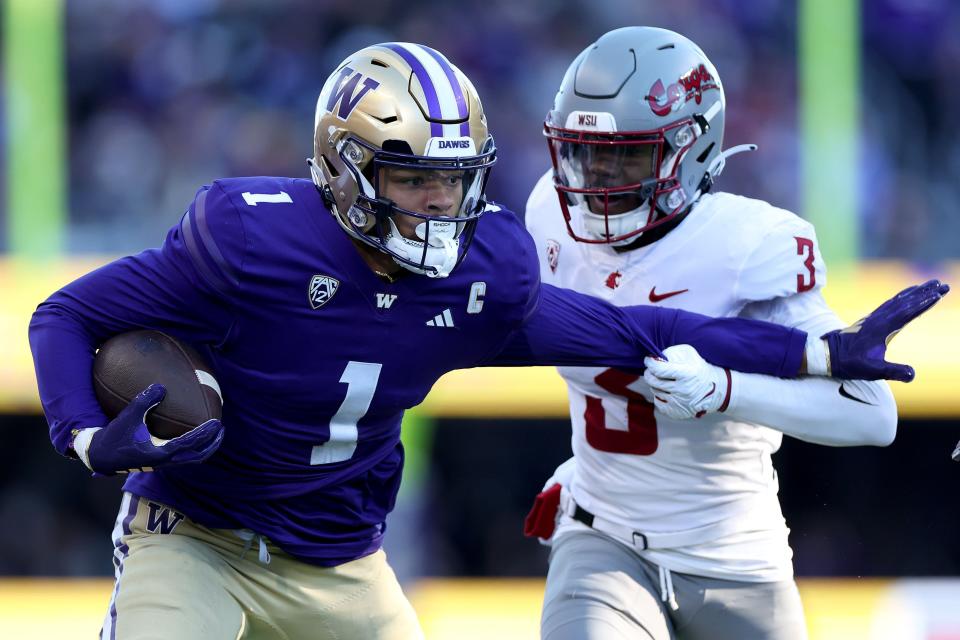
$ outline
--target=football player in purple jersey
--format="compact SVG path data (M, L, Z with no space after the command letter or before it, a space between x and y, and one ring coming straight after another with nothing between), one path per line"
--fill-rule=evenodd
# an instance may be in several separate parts
M404 462L399 430L404 410L420 403L440 376L453 369L502 365L604 365L639 370L644 357L677 343L691 343L706 360L734 369L790 377L805 371L828 373L827 351L836 376L910 378L911 368L883 362L883 339L940 299L944 289L933 285L912 289L866 320L860 331L822 339L760 321L724 320L651 307L616 308L592 297L540 284L535 245L515 215L485 200L485 185L496 152L478 96L468 79L439 52L416 44L388 43L365 48L348 57L327 80L318 98L311 180L263 177L218 180L202 188L160 247L117 260L63 287L39 307L29 327L41 398L55 447L101 476L129 472L114 533L116 581L102 631L103 638L416 638L423 634L380 548ZM152 385L112 422L106 419L94 397L90 368L96 348L112 335L145 327L163 330L197 347L210 362L224 396L223 416L168 442L144 436L143 416L163 398L164 389Z

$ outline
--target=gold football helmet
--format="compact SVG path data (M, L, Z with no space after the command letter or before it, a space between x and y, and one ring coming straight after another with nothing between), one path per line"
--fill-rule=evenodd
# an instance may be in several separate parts
M489 171L495 161L495 149L477 92L469 80L439 52L425 46L407 43L384 43L364 48L348 57L326 81L317 102L314 135L314 157L309 161L312 177L332 214L349 235L392 256L403 268L433 277L446 277L461 260L473 236L478 219L486 207L484 191ZM439 214L402 208L387 196L382 180L391 171L403 171L405 183L420 184L440 178L448 189L453 184L459 202ZM413 217L413 224L401 224L400 215Z

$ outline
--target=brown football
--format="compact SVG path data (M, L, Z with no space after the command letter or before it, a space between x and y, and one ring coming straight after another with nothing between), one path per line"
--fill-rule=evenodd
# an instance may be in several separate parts
M153 330L139 330L114 336L105 342L96 354L93 370L94 388L99 404L111 420L139 393L151 384L158 383L166 387L166 395L159 405L149 412L146 423L150 432L158 438L169 439L180 435L210 419L222 417L222 400L219 387L211 372L210 367L194 349L167 334Z

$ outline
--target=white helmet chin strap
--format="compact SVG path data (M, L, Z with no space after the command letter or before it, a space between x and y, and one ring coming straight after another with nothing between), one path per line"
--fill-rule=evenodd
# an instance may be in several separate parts
M459 256L459 240L454 237L457 225L450 222L422 222L416 226L415 233L421 240L415 240L407 238L400 233L393 219L388 220L390 228L385 240L386 247L413 262L419 262L423 257L423 265L432 269L421 268L396 260L400 266L418 274L436 278L448 277L456 264ZM430 226L429 241L426 245L426 254L424 257L424 248L425 244L422 240L426 235L428 223Z
M710 176L710 180L715 180L722 172L725 167L726 159L737 154L757 150L758 146L755 144L746 144L738 145L722 151L712 160L705 173ZM694 195L693 202L695 203L703 193L698 190Z
M591 212L585 203L579 207L584 229L587 234L599 240L605 240L609 237L614 237L630 233L646 225L649 218L650 204L649 201L634 209L623 213L606 216ZM631 243L637 239L642 233L624 240L608 243L612 246L620 246Z
M735 146L720 152L707 168L706 172L714 179L721 174L725 166L726 159L732 156L743 152L754 151L759 147L755 144L745 144Z

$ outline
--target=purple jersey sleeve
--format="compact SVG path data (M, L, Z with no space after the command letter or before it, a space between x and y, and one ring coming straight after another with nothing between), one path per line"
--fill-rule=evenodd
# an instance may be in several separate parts
M521 366L534 364L564 366L605 366L641 370L643 358L675 344L691 344L707 360L717 365L745 372L790 377L798 376L806 340L805 332L761 321L733 318L713 318L681 310L646 306L617 307L592 296L543 284L520 329L513 334L499 353L483 365L488 366Z
M29 338L34 359L41 402L50 426L51 439L59 453L67 454L73 430L106 424L106 419L95 398L90 374L96 349L111 335L147 327L163 330L193 343L219 344L228 336L231 322L230 294L238 285L243 252L242 233L228 229L241 223L218 186L201 189L180 223L170 230L162 247L117 260L80 278L55 293L38 307L30 323ZM218 238L242 239L218 244L213 241L214 233ZM215 216L207 215L214 207L219 213Z

